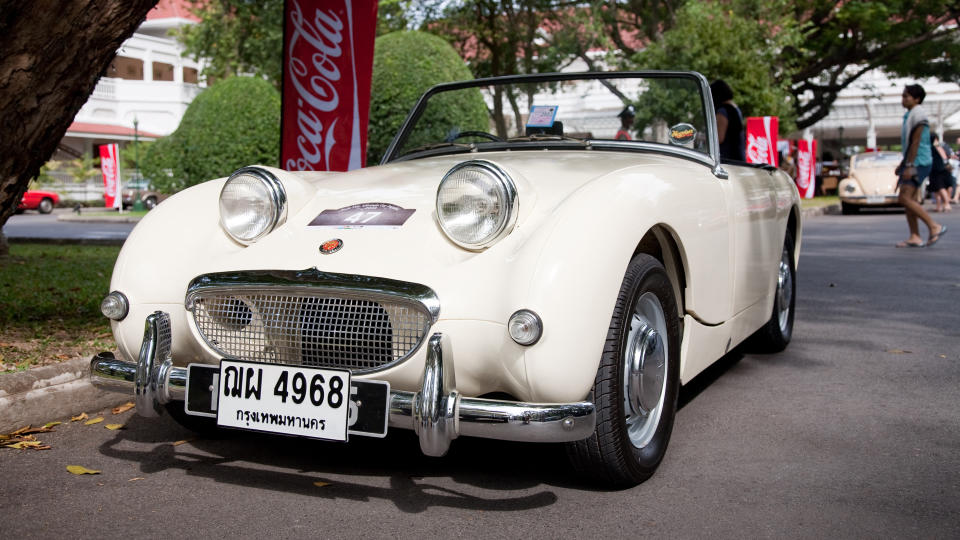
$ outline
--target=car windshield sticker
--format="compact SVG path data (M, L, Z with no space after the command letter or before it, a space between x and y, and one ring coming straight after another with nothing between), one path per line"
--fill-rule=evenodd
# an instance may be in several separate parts
M529 127L552 127L554 123L557 112L558 106L554 105L540 105L532 107L530 113L526 126Z
M315 219L310 222L308 226L314 226L344 228L385 227L401 227L415 211L414 209L405 209L392 204L382 203L364 203L337 209L328 209L321 212Z

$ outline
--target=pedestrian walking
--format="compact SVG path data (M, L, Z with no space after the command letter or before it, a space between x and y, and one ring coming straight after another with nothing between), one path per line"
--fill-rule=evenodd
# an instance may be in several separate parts
M615 140L624 140L628 141L632 140L629 130L633 129L633 124L635 117L635 110L633 105L628 105L617 115L621 122L621 126L615 136Z
M903 119L901 138L904 157L896 171L898 175L899 203L904 207L910 235L907 240L897 243L896 247L921 247L934 245L947 231L947 227L934 221L915 198L917 191L930 173L933 162L930 138L929 121L925 111L921 105L925 97L925 91L919 84L906 85L902 95L902 106L907 109ZM922 220L928 228L929 236L926 244L920 236L918 220Z
M936 207L934 212L951 212L949 188L953 179L951 173L951 166L948 159L947 151L941 143L937 134L931 134L932 146L932 167L930 175L930 179L929 188L934 197Z

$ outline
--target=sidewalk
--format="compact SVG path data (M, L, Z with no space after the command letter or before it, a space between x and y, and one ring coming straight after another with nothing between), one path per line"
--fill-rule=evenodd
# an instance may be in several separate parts
M50 421L63 419L81 412L92 411L120 405L132 400L133 394L106 392L98 389L89 382L89 359L78 358L63 363L35 368L24 372L0 374L0 433L6 433L27 425L41 425ZM825 214L840 214L840 205L836 204L802 210L802 217L806 219ZM69 219L58 218L67 221L78 221L104 219L98 216L69 214ZM118 222L116 217L109 222Z

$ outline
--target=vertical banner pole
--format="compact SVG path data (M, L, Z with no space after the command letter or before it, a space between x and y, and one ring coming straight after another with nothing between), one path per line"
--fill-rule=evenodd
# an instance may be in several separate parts
M281 168L290 170L347 171L365 166L374 45L378 5L376 0L286 0L284 6L284 42L281 131Z

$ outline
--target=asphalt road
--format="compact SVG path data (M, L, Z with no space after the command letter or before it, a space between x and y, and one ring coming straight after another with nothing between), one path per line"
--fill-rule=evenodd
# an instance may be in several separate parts
M62 221L57 220L60 214L71 214L72 210L57 208L53 213L45 215L32 211L27 211L10 217L3 227L3 232L8 238L17 240L24 239L54 239L75 240L114 241L120 244L127 237L136 223L113 223Z
M168 419L148 420L125 412L95 425L66 424L37 437L52 447L50 451L0 450L0 537L26 533L41 537L391 537L580 538L662 537L679 538L960 538L960 210L940 217L952 230L932 249L894 249L893 244L907 235L903 213L817 217L806 222L798 281L798 301L794 341L786 352L772 356L732 353L685 388L670 448L656 476L639 487L620 491L597 490L570 476L561 447L458 439L445 459L423 458L412 434L398 430L385 440L356 439L349 446L243 435L218 440L198 439ZM95 476L73 476L65 470L71 464L103 471ZM126 422L125 430L108 431L104 423Z

